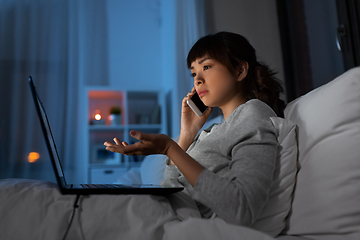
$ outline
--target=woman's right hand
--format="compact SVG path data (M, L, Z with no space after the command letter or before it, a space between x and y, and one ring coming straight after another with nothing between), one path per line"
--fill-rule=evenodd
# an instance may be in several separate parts
M195 93L195 88L193 88L191 92L190 92L183 98L182 105L181 126L181 130L179 142L179 144L181 139L182 139L187 143L189 143L185 145L190 145L198 132L202 127L205 123L209 116L212 110L211 106L207 110L201 117L198 117L189 106L187 102Z

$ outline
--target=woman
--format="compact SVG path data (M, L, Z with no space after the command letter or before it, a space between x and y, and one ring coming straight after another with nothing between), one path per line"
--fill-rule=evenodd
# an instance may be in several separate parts
M276 157L278 152L277 133L269 117L283 116L284 103L279 98L282 87L267 66L257 61L254 49L245 38L238 34L226 32L220 32L216 34L205 36L197 41L188 54L187 63L194 79L194 87L182 101L181 131L178 143L174 142L170 137L162 134L147 134L137 131L130 131L131 136L141 141L131 145L114 138L114 143L104 142L108 150L125 154L134 155L164 154L169 157L165 172L165 179L176 179L187 188L191 196L196 202L203 217L217 216L230 223L240 224L246 226L251 226L257 219L268 199L272 181ZM213 126L197 135L209 116L213 107L218 107L222 110L224 117L224 123ZM209 108L202 117L197 117L186 102L197 91L201 99Z

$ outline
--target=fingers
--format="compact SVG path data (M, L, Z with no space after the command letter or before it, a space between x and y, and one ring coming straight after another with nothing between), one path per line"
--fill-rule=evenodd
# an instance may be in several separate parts
M106 150L113 151L111 152L116 152L127 155L141 155L162 154L166 154L168 147L172 140L167 135L163 134L149 134L141 132L133 129L130 133L131 136L136 139L139 140L132 144L129 144L125 142L121 142L119 139L115 138L114 139L115 144L110 142L105 142Z
M112 139L114 140L115 144L113 144L113 143L107 141L105 142L104 143L105 146L113 146L122 144L124 146L128 145L128 142L127 144L124 140L124 142L119 142L121 141L117 138Z
M187 93L188 94L184 97L184 101L185 101L191 98L195 93L196 91L194 86L191 91Z
M191 98L195 93L196 92L195 87L189 92L188 93L186 97Z
M114 146L114 144L110 142L107 141L103 144L106 146Z
M130 130L130 135L134 138L141 141L151 141L152 137L151 138L151 134L147 134L139 131L133 130L131 132Z
M121 145L122 144L120 140L117 138L115 138L113 139L116 144L117 145Z
M107 150L114 152L123 153L123 149L121 147L127 146L129 144L124 141L122 142L117 138L115 138L112 140L116 143L115 144L107 141L103 143L106 147L106 151Z
M192 91L187 93L187 94L183 99L182 103L182 107L183 109L185 108L189 108L188 104L187 103L188 100L192 98L191 97L195 94L195 88L193 88Z
M107 142L105 142L104 145L106 146L106 150L108 150L112 152L115 152L127 155L134 155L138 149L138 147L133 145L130 145L125 142L124 141L121 145L117 145Z
M115 144L113 143L108 141L104 142L105 147L106 145L106 150L108 150L113 152L117 152L122 154L131 155L138 154L139 147L139 143L143 141L145 141L151 139L151 135L134 130L130 131L130 135L136 139L140 140L140 142L136 144L132 144L130 146L128 143L124 141L120 141L117 137L112 140L116 143Z

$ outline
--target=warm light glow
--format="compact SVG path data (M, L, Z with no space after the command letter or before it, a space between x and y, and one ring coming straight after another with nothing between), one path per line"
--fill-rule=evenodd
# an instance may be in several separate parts
M102 116L100 115L100 111L98 108L95 112L94 118L96 119L94 120L101 120Z
M97 120L101 120L101 118L102 118L100 114L95 114L95 117L93 117Z
M28 162L31 163L36 162L40 157L39 153L35 152L30 152L28 156Z

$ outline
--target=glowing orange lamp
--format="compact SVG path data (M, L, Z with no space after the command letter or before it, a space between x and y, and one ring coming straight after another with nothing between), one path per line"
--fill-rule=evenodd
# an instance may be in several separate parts
M102 118L100 114L100 110L96 110L95 113L95 117L94 115L95 120L99 120L98 121L102 119L100 118Z
M96 120L101 120L101 115L100 114L96 114L95 117Z
M37 161L40 157L40 154L36 152L30 152L28 156L28 161L29 163L33 163Z
M91 124L100 125L106 124L105 123L105 122L102 118L101 113L100 115L100 110L96 110L95 113L94 118L95 119L91 120Z

